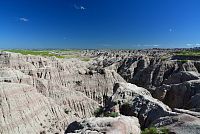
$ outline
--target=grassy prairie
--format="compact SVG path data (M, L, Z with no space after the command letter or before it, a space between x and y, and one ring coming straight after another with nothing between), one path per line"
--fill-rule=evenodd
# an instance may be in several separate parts
M189 56L200 56L200 51L198 50L183 50L185 51L176 52L176 55L180 55Z
M33 55L37 55L50 57L54 56L58 58L64 58L64 56L59 55L51 53L51 52L47 50L41 51L43 50L23 50L13 49L11 50L5 50L3 51L18 53L25 55L29 55L27 54Z
M81 57L80 54L81 51L79 50L70 50L66 49L56 50L30 50L16 49L12 49L10 50L2 50L5 51L10 52L19 53L23 55L32 55L39 56L50 57L55 56L57 58L68 58L66 59L76 58L80 59L82 61L88 61L91 59L87 57Z

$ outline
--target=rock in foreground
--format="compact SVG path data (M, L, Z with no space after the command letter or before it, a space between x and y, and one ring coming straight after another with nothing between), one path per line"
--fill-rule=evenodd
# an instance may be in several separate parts
M130 134L140 134L140 126L137 118L133 117L124 116L120 116L115 118L111 117L100 117L96 118L92 117L93 118L86 119L81 122L74 122L69 125L66 131L66 133L92 134Z
M164 104L160 101L156 99L154 99L146 89L145 89L129 83L117 83L115 86L113 93L114 91L114 93L111 99L110 105L114 105L113 107L117 107L115 105L118 104L120 113L127 116L134 116L138 118L140 123L142 127L148 127L151 122L160 117L169 115L173 114L168 106Z
M163 127L169 130L169 132L177 134L199 134L200 132L200 119L196 117L190 115L184 114L179 114L181 115L173 116L162 117L152 123L153 126L158 127Z

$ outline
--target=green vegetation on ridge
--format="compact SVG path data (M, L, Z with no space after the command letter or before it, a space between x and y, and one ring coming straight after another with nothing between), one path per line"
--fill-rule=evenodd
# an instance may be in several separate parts
M80 54L80 50L70 50L66 49L56 50L32 50L16 49L11 49L9 50L2 50L4 51L16 53L19 53L23 55L33 55L38 56L51 57L53 56L57 58L65 58L69 59L72 58L77 58L81 60L82 61L88 61L91 59L87 57L81 57Z
M94 113L95 117L117 117L120 115L116 112L104 111L106 110L102 107L98 107L100 108L96 109Z
M141 134L169 134L169 130L165 128L161 128L152 127L148 128L145 128L142 132Z
M25 55L29 55L28 54L32 55L36 55L37 57L37 55L50 57L54 56L58 58L64 58L64 56L59 55L51 53L51 52L47 50L41 51L43 50L23 50L13 49L11 50L5 50L3 51L18 53Z
M182 51L176 52L176 55L191 56L200 56L200 51L198 50L184 50Z

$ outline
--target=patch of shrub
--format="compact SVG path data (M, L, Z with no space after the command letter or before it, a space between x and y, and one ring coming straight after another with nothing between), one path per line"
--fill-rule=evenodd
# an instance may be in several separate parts
M116 112L106 112L105 115L107 117L118 117L120 115Z
M81 58L81 61L86 61L84 62L90 61L90 58Z
M120 115L116 112L104 111L106 110L102 107L99 107L96 111L95 109L94 116L97 117L117 117Z
M141 134L169 134L169 130L165 128L159 128L152 127L148 128L145 128L142 132Z
M187 60L176 60L179 62L183 64L183 63L187 63L189 61Z
M123 115L130 116L134 116L134 112L133 112L131 104L130 105L127 101L127 103L125 103L122 105L121 105L120 109L120 113Z
M96 117L100 117L104 112L104 111L103 107L101 107L97 108L94 112L94 116Z

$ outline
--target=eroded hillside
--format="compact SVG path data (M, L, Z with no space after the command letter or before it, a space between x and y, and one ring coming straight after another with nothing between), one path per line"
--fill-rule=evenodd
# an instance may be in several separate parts
M75 52L80 57L65 57L67 53L54 53L55 55L35 55L2 51L0 55L0 131L1 134L13 133L102 133L139 134L144 128L155 127L157 131L162 131L161 128L165 128L167 132L172 132L181 134L191 132L195 134L200 132L198 128L200 126L199 119L200 115L199 111L200 107L199 100L200 92L200 62L197 60L186 60L174 59L175 50L111 50L105 51L89 50ZM90 60L81 60L87 57Z

